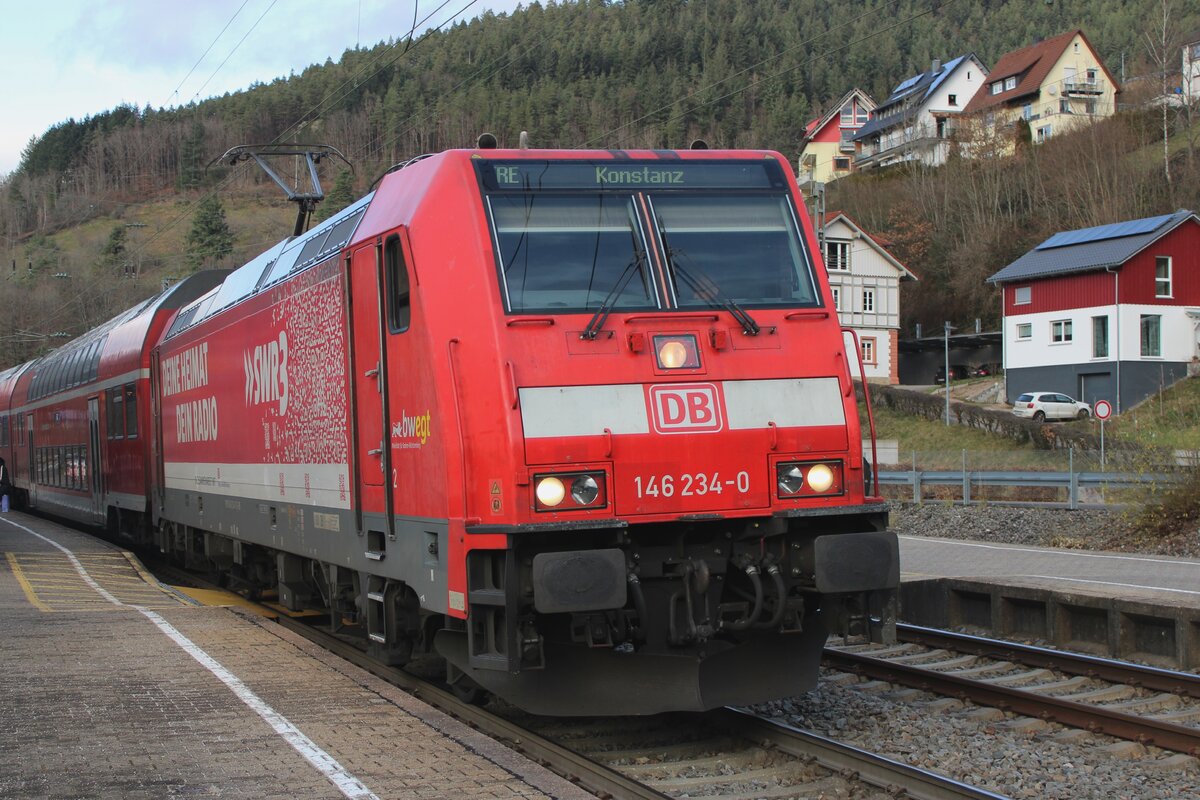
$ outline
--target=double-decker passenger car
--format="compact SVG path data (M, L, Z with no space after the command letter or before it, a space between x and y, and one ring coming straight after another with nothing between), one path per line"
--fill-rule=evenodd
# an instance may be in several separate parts
M221 280L227 272L211 271L195 274L41 358L0 373L0 457L5 457L23 505L86 524L107 525L112 532L137 533L149 524L149 367L150 350L178 309Z
M309 233L280 243L177 312L151 354L153 440L149 456L153 534L161 549L222 569L243 587L278 590L285 605L328 607L333 621L361 628L376 654L394 663L433 650L446 658L456 688L489 690L531 711L556 714L648 713L768 700L810 688L829 627L888 636L899 574L896 538L886 528L886 505L869 489L848 351L794 178L780 155L759 151L553 151L452 150L409 163L385 176L377 190Z

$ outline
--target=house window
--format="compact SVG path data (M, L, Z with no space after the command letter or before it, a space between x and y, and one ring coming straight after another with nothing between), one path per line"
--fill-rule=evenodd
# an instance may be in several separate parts
M860 126L866 124L868 120L869 114L868 110L864 106L859 105L856 106L855 119L855 123Z
M851 160L847 157L835 157L834 162L834 167L835 171L849 171L851 168Z
M1022 305L1031 303L1031 287L1027 286L1022 287L1015 287L1014 292L1014 305Z
M953 107L958 105L957 100L957 94L948 94L948 105Z
M831 287L833 304L835 310L841 312L841 296L840 287L836 286Z
M1093 326L1093 358L1108 358L1108 316L1098 316L1092 318Z
M1022 111L1022 116L1024 120L1029 121L1032 117L1032 104L1024 104Z
M1059 101L1059 112L1063 114L1068 114L1072 113L1070 102L1067 98L1061 98Z
M840 123L844 126L849 126L853 124L854 116L853 102L847 102L842 108L840 114Z
M989 89L991 95L997 95L1003 91L1003 82L997 81L990 84Z
M1097 80L1097 71L1094 67L1086 70L1086 80L1088 84L1094 85Z
M864 289L862 293L862 311L865 313L875 311L875 291L872 287L871 289Z
M1141 355L1145 357L1161 357L1161 315L1141 315L1140 320L1140 333Z
M828 270L849 270L850 243L841 241L826 241L825 246L825 256L826 266Z
M1052 125L1046 125L1037 129L1036 134L1036 139L1037 143L1043 143L1051 138L1052 132Z
M1017 76L1011 76L1006 78L1004 82L1004 90L1008 90L1015 89L1017 85Z
M1155 296L1158 298L1170 298L1172 295L1172 286L1171 275L1172 259L1168 256L1157 256L1156 261L1155 286Z
M1032 337L1032 323L1020 323L1016 325L1016 336L1017 340L1030 340Z
M1066 343L1073 341L1072 320L1058 320L1051 322L1051 343Z
M1073 50L1076 55L1080 52L1080 44L1079 42L1075 42L1073 46Z
M1084 110L1087 115L1095 115L1097 108L1097 101L1094 99L1086 99L1084 102Z
M872 337L863 337L861 341L862 359L864 364L873 365L877 364L876 355L876 340Z

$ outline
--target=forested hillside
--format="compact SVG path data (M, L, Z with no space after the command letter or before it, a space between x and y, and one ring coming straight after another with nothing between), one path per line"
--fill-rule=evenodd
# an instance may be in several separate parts
M988 65L1006 51L1077 26L1082 27L1116 74L1153 71L1146 38L1158 35L1162 0L771 0L584 0L544 6L536 3L509 16L487 16L404 44L395 39L406 31L376 31L385 42L240 92L179 109L120 108L54 126L26 148L21 165L0 190L0 223L7 259L21 266L0 287L0 301L10 308L19 296L22 318L8 325L31 336L21 338L0 328L0 367L44 345L43 310L57 309L53 330L76 334L118 309L121 302L157 287L156 276L189 268L179 252L196 202L214 190L227 203L254 195L271 199L268 225L239 217L254 210L229 211L235 242L226 264L248 257L288 231L276 193L253 168L203 168L231 145L264 142L321 142L339 148L357 167L352 192L361 192L384 167L424 152L469 145L486 129L510 146L527 129L533 146L680 147L698 136L719 147L772 148L795 160L805 123L854 85L881 99L904 77L972 50ZM846 183L830 200L894 242L902 258L924 279L907 300L905 323L951 312L958 321L995 315L995 302L980 280L1050 230L1197 205L1194 166L1180 156L1177 181L1165 186L1161 153L1155 161L1156 117L1144 113L1097 130L1073 145L1068 137L1018 158L1015 166L975 162ZM1173 32L1200 28L1196 7L1180 3L1169 20ZM96 289L121 280L136 260L142 277L137 286ZM136 225L113 258L115 229ZM92 300L80 305L77 297L85 283ZM156 214L141 210L156 200ZM61 314L66 303L79 313Z

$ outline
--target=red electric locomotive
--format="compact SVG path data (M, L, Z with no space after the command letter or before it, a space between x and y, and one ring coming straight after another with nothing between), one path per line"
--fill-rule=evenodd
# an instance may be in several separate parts
M155 354L162 460L158 493L160 547L221 564L246 585L277 589L287 605L320 604L359 622L378 654L396 662L433 649L447 658L455 686L485 688L531 711L556 714L646 713L757 701L795 693L813 685L828 622L886 635L898 574L897 540L886 528L886 505L869 494L847 352L794 179L781 156L764 152L479 151L446 151L395 170L368 196L304 237L279 244L178 315Z
M43 357L0 373L0 454L8 463L19 504L86 524L105 525L114 533L137 535L149 525L148 482L150 416L148 411L150 350L178 309L221 281L227 271L209 271L191 276Z
M246 589L275 590L289 607L319 606L363 632L375 654L395 664L432 651L446 658L452 685L466 693L487 689L532 712L552 714L643 714L768 700L810 689L828 630L858 630L878 639L891 636L899 575L897 537L887 530L887 506L870 488L847 352L811 228L789 167L779 154L757 151L548 151L477 149L448 151L393 169L374 192L301 237L285 240L179 310L151 354L149 473L152 535L160 549L221 570Z

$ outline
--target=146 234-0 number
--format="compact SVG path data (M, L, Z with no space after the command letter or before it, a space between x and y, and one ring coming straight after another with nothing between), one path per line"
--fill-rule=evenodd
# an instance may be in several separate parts
M733 478L723 479L718 472L674 475L634 476L635 489L637 497L659 497L670 498L677 494L682 497L701 496L709 494L721 494L728 489L744 495L750 491L750 474L745 471L739 471Z

